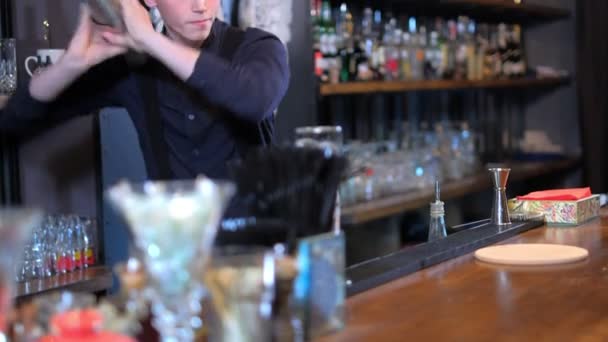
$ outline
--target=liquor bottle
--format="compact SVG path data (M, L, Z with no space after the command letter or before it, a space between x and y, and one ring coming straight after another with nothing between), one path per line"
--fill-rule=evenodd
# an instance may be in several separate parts
M450 20L447 25L448 29L447 55L447 59L446 68L445 67L443 78L448 79L453 79L456 71L456 56L458 47L457 40L457 25L454 20Z
M86 268L94 266L97 262L96 257L96 253L97 251L95 233L93 223L91 220L88 219L83 222L84 231L82 244L83 248L83 267Z
M437 72L437 77L442 79L444 75L447 68L448 56L448 40L449 32L447 26L442 18L436 18L435 25L435 29L438 35L437 41L439 52L439 56L437 57L439 61L439 66Z
M419 43L418 34L415 32L411 34L411 43L410 56L411 80L420 80L422 77L422 67L419 62L418 58L419 48Z
M400 62L401 72L400 77L404 80L412 80L412 64L411 55L413 54L412 45L412 41L411 36L409 32L404 32L402 36L402 43L400 49Z
M511 55L513 64L512 67L513 75L511 76L518 77L524 77L526 73L526 67L527 69L522 43L522 31L520 25L513 25L512 30L512 45Z
M498 49L498 41L496 29L493 27L489 29L489 44L485 54L484 63L484 79L492 79L497 78L500 74L501 70L501 66L500 55Z
M338 45L339 43L338 37L333 27L329 27L328 32L328 38L327 49L326 53L324 57L328 64L328 79L329 83L335 84L340 82L341 60L338 53L339 51Z
M441 49L439 45L439 33L436 31L432 31L430 34L430 42L427 48L426 56L425 69L425 79L437 79L441 78L442 73L441 69L442 63L442 53Z
M476 66L475 64L476 72L476 79L480 80L485 78L484 71L485 62L486 54L489 44L488 37L488 24L481 24L479 28L476 33Z
M467 68L468 64L467 57L467 47L466 28L468 24L468 18L462 16L458 18L457 27L457 39L456 62L456 66L454 75L454 79L463 80L467 78Z
M322 1L321 12L321 20L322 24L321 29L321 50L323 62L321 64L323 72L322 79L323 82L338 83L339 79L340 66L339 66L337 41L336 28L335 24L332 18L332 10L329 1Z
M346 3L342 3L340 7L337 35L338 47L338 52L340 60L340 82L348 82L354 80L356 73L356 59L354 55L355 48L354 39L354 27L352 15L348 9Z
M357 80L368 81L373 79L374 77L373 69L371 64L374 52L375 38L373 32L373 10L367 6L363 12L360 30L359 45L361 52L357 68Z
M375 79L380 80L384 80L386 77L386 57L385 46L383 43L384 36L386 33L383 29L383 18L382 11L378 10L374 10L374 24L373 26L377 44L375 46L374 50L373 63L375 71Z
M506 24L502 23L498 25L498 53L500 66L496 69L500 71L498 73L498 77L508 76L510 72L509 67L509 56L507 44L507 28Z
M476 24L472 19L468 23L466 37L466 51L467 65L466 72L468 80L479 80L480 77L477 71L477 59L478 55L476 50L478 49L475 39Z
M383 41L385 49L385 58L386 80L396 80L400 79L399 57L400 51L399 50L402 32L396 28L397 24L395 19L391 18L385 26Z
M418 33L414 30L410 32L413 34L413 41L414 53L412 56L412 80L421 80L424 78L424 74L425 58L427 41L426 32L426 28L423 26L421 26ZM410 26L410 30L414 27Z
M324 65L323 54L321 50L321 33L323 26L321 14L321 0L311 0L311 19L313 26L312 32L313 38L313 55L315 71L315 75L320 79L321 79L324 73L324 69L327 69Z

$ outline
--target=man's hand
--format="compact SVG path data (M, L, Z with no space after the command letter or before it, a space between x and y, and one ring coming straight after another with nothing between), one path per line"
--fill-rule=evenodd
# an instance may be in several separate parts
M90 10L87 5L81 5L81 12L79 25L64 55L58 64L64 64L70 66L71 69L83 73L90 68L106 60L126 52L128 50L123 46L113 44L103 37L105 32L111 32L111 28L95 24L91 19Z
M114 45L132 49L138 52L147 52L146 47L152 39L160 34L155 31L148 12L144 6L137 0L120 0L123 21L125 22L126 32L122 33L110 32L104 32L104 38Z
M93 23L88 6L82 4L80 21L79 25L65 53L57 63L45 69L39 74L34 76L30 82L29 89L31 96L36 99L43 102L49 102L55 99L70 85L92 67L101 63L111 58L124 53L128 50L126 47L114 44L104 38L104 34L112 29L108 27L97 25Z

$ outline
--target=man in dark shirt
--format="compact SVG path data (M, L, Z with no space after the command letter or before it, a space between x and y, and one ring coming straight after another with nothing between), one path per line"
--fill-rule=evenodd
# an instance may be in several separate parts
M228 30L235 30L216 18L221 0L145 0L147 6L157 8L164 20L165 34L157 33L154 29L147 11L137 0L121 0L122 13L126 28L124 33L94 24L87 7L83 7L80 24L64 56L55 64L33 78L28 87L18 91L0 114L0 132L18 134L43 119L63 120L109 106L121 106L127 110L138 132L140 143L150 178L163 178L154 162L156 141L151 141L146 105L150 98L144 98L140 90L142 73L152 83L162 126L171 178L181 179L192 178L200 174L213 178L226 178L228 162L243 155L242 144L256 144L242 137L258 134L259 123L265 122L272 127L273 114L286 92L290 80L285 47L275 36L257 29L247 29L230 59L222 55L223 46L230 45ZM123 56L129 50L144 53L150 57L145 68L132 68Z

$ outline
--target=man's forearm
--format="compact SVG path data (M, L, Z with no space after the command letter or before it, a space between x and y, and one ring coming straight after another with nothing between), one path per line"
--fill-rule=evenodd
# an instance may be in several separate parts
M145 50L153 57L162 63L174 73L180 80L185 81L192 75L195 65L201 52L202 51L185 46L171 40L162 34L154 33L144 42Z
M37 100L43 102L50 102L54 100L77 79L87 70L70 63L67 59L63 58L58 61L58 63L47 68L39 74L34 76L31 81L29 87L29 91L32 97Z

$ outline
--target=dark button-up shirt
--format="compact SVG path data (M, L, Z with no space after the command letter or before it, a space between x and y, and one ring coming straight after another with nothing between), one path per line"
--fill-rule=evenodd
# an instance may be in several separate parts
M216 19L209 37L202 46L202 52L196 63L193 73L186 82L182 82L160 63L155 77L158 102L169 154L170 169L176 178L184 179L203 174L215 179L227 177L226 163L238 157L237 140L238 130L231 129L234 122L247 122L252 129L256 129L255 124L272 116L286 92L289 81L289 71L285 46L274 36L259 29L248 29L241 44L230 62L220 57L220 47L228 25ZM139 134L140 143L145 159L154 153L148 139L145 106L138 85L137 74L125 61L122 56L107 61L93 68L77 81L53 103L44 103L37 101L30 96L27 86L17 92L0 114L0 131L18 134L47 118L53 121L64 120L77 115L87 114L102 107L119 106L127 110Z

